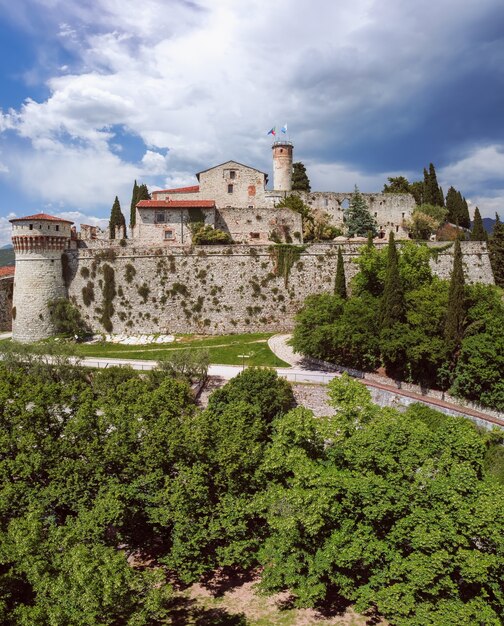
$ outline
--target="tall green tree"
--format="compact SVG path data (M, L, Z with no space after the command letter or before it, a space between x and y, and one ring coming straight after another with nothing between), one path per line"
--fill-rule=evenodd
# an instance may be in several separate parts
M488 241L488 234L484 228L480 212L478 207L475 207L474 218L472 225L472 229L470 238L474 241Z
M344 213L347 232L348 237L359 236L367 236L370 231L375 237L377 234L377 225L366 204L356 184L349 206Z
M132 196L130 206L130 227L133 228L136 223L136 206L137 202L138 188L137 182L135 179L134 184L132 191Z
M115 239L116 233L116 227L124 227L124 232L126 229L126 223L125 218L121 210L120 204L117 196L116 196L112 207L111 212L109 223L109 227L110 239Z
M389 237L386 272L385 277L383 294L381 302L381 329L387 329L392 328L396 324L403 321L405 316L405 306L404 293L399 270L398 255L393 232L390 232Z
M305 165L301 162L293 162L292 187L292 191L302 191L311 192L311 187L310 182L307 174Z
M138 190L136 198L136 203L137 203L143 200L150 200L151 196L149 192L146 184L142 184L138 186Z
M338 249L337 263L335 283L335 294L345 300L347 297L347 293L345 273L343 256L342 254L341 245Z
M490 258L495 282L498 286L504 288L504 224L501 222L498 214L496 214L496 219L491 237L489 243Z
M433 163L430 163L428 172L424 167L424 188L423 201L424 203L438 206L444 206L444 199L442 190L438 184L436 172Z
M448 211L447 216L447 220L451 223L466 228L470 228L470 219L467 201L462 195L461 193L451 186L448 191L446 198L446 207Z
M388 177L389 184L384 184L383 193L393 193L400 194L411 193L411 189L409 181L403 176L399 176L397 177Z
M464 331L464 324L466 311L465 294L465 283L463 269L462 253L459 239L456 239L454 246L453 268L451 275L447 310L445 328L445 338L449 347L451 352L456 352L460 346Z

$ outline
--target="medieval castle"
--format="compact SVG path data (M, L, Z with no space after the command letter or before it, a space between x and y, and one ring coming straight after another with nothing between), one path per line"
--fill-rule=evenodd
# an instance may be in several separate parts
M70 298L80 310L85 321L95 332L134 333L163 333L190 332L213 333L287 330L292 327L293 317L308 294L332 290L338 246L343 248L347 280L357 271L352 261L362 244L359 240L340 237L330 242L313 244L292 250L288 264L280 262L272 247L272 232L296 244L303 244L302 215L289 209L275 206L291 191L292 185L293 143L276 141L273 145L273 190L267 190L268 174L232 160L197 173L198 185L152 192L152 199L139 202L136 208L136 222L128 237L119 228L115 239L96 228L82 225L78 234L69 221L44 214L12 219L12 237L16 258L12 312L13 339L26 342L39 340L55 334L48 310L48 302L60 298ZM409 194L362 194L377 223L380 235L376 245L384 245L390 231L399 239L408 238L407 223L415 207L414 199ZM352 193L318 192L296 192L311 209L326 213L334 226L342 226L344 209ZM462 242L468 281L493 282L486 246L478 242ZM190 224L197 220L210 228L225 231L233 241L231 245L193 246ZM444 245L432 260L434 273L448 278L451 267L451 252Z

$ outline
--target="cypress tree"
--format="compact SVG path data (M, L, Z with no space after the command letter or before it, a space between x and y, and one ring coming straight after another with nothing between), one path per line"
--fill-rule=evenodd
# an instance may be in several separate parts
M403 321L405 317L405 305L403 289L399 272L398 257L393 231L389 235L387 263L383 294L381 302L381 329L389 329L399 322Z
M339 296L343 299L347 299L347 294L345 274L343 256L340 246L338 249L337 263L335 285L335 294Z
M496 221L493 230L493 232L488 244L490 255L490 259L494 276L495 283L500 287L504 288L504 224L501 222L498 214L496 214Z
M121 226L126 227L126 222L123 213L122 215L120 204L117 196L116 196L112 207L111 212L109 223L109 227L110 239L115 239L116 227Z
M311 192L311 187L310 182L307 174L305 165L301 162L293 163L292 188L293 191L304 191Z
M132 194L130 209L130 227L133 228L136 223L136 206L137 202L138 188L137 182L135 179Z
M474 213L474 217L470 239L474 241L488 241L488 236L486 230L484 229L482 220L479 209L477 206Z
M459 220L459 225L465 228L469 229L471 224L469 212L468 204L464 196L459 192L460 199Z
M446 198L446 207L448 211L447 216L447 221L455 225L458 221L458 209L459 211L458 202L458 196L457 192L453 186L450 186Z
M444 335L450 351L455 352L459 348L463 335L465 315L465 287L460 240L456 238L454 246L454 251L453 268L450 281L449 295Z

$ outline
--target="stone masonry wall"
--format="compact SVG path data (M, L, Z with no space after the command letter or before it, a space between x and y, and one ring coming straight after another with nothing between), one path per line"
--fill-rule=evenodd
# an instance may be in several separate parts
M111 317L114 333L202 333L211 334L260 331L269 332L292 330L294 316L309 294L333 291L338 244L319 244L308 246L293 266L287 280L275 273L275 261L268 246L199 246L193 250L140 247L129 241L127 246L104 249L87 248L68 253L71 272L69 294L95 332L104 332L100 319L103 308L104 264L113 268L116 294L112 301L113 311ZM475 242L462 242L468 281L493 282L486 246ZM437 260L433 259L433 271L442 278L448 278L451 270L453 247L441 246ZM347 282L356 272L357 268L353 261L362 244L342 244Z
M14 277L12 275L4 278L0 278L0 331L10 331L12 328L12 301Z

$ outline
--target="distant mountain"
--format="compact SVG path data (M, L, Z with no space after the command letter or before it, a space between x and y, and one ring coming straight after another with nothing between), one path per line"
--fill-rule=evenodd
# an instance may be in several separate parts
M10 265L14 265L15 259L14 251L11 245L10 249L6 247L0 249L0 267L8 266Z
M7 244L4 244L6 245L0 247L0 250L9 249L13 249L13 244L11 243Z
M486 218L482 218L483 225L486 231L490 234L492 233L495 222L495 219L484 217Z

